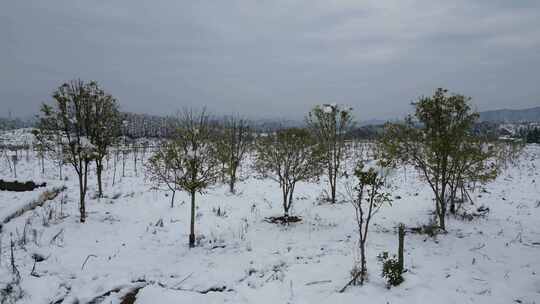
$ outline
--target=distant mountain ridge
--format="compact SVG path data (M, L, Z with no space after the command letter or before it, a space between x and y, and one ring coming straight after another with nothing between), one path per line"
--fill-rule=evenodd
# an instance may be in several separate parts
M540 122L540 106L526 109L520 109L516 110L512 109L504 109L488 111L480 112L480 121L485 122L504 122L508 123L527 122Z
M533 122L540 123L540 106L524 109L502 109L479 112L480 117L478 122L503 123L522 123ZM143 114L124 112L122 118L136 124L140 124L142 129L155 131L161 128L167 119L166 115L157 115ZM254 127L261 130L273 129L287 127L301 127L305 126L305 121L301 119L267 118L252 119ZM37 121L36 116L17 118L6 118L0 116L0 130L5 130L34 127ZM370 126L377 126L382 125L387 122L392 122L403 121L399 118L385 119L376 119L363 120L357 122L357 127Z

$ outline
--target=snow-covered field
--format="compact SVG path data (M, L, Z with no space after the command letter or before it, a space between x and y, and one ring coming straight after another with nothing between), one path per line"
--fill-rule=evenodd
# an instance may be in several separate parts
M141 287L134 303L499 303L540 303L540 146L528 146L517 166L510 167L495 181L474 195L475 203L471 210L483 204L491 209L487 216L470 221L449 218L447 234L431 238L425 235L407 234L405 245L405 283L389 290L380 276L381 266L375 257L382 251L396 252L397 246L396 225L401 222L410 227L428 223L433 205L431 192L411 169L394 171L390 178L395 199L392 206L384 208L377 214L368 245L369 282L363 287L353 286L343 293L338 292L350 279L349 273L358 254L353 207L347 203L332 205L317 203L325 186L324 182L299 185L295 193L294 214L302 217L304 221L286 227L265 222L264 217L282 214L279 185L271 180L260 180L252 176L239 183L237 196L229 194L226 186L219 186L198 197L196 230L201 245L191 250L187 246L189 227L189 200L187 194L177 193L173 209L166 191L153 190L146 180L140 162L137 176L129 157L125 177L121 177L120 163L116 173L116 183L112 185L112 160L104 180L107 198L95 199L96 186L94 174L90 174L86 224L78 221L78 185L72 169L66 166L63 173L69 178L60 182L54 162L47 161L45 174L41 173L39 161L33 154L28 162L23 158L17 166L18 179L48 183L47 188L65 185L68 189L55 199L5 224L1 232L0 288L10 279L10 237L16 242L14 255L24 293L22 303L120 303L120 298L134 287ZM29 192L0 192L0 219L9 210L37 198L44 188ZM13 179L3 157L0 161L0 178ZM44 261L37 263L31 276L35 253L46 257ZM26 233L26 245L20 243Z

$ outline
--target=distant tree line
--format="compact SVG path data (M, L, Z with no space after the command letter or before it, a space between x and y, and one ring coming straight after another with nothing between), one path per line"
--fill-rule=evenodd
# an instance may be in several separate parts
M37 121L33 118L6 118L0 117L0 130L10 130L24 128L30 128L35 126L36 122Z
M540 143L540 126L531 126L529 127L521 130L520 133L520 137L523 138L526 143Z

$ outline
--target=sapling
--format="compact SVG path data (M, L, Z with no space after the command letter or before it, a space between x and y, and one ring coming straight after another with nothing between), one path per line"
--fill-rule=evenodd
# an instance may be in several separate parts
M364 169L364 165L360 161L355 168L354 174L357 179L357 185L349 192L351 197L351 202L355 210L355 216L359 238L358 244L360 252L360 265L354 273L350 284L363 284L367 278L367 261L366 256L367 250L366 246L370 225L375 214L386 204L391 204L391 199L390 194L385 191L385 185L384 176L381 176L374 168Z

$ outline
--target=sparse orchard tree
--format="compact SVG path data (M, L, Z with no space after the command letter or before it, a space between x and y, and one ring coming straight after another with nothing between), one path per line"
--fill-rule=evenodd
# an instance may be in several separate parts
M452 198L452 188L478 177L457 169L472 163L479 159L482 163L489 158L489 154L482 145L473 145L475 138L472 133L472 128L478 117L477 113L473 112L469 104L470 100L462 95L449 95L447 90L439 88L435 92L433 96L420 98L417 102L413 103L415 107L414 117L410 114L403 123L388 123L380 142L381 157L392 163L410 164L416 168L429 185L435 195L435 213L440 229L446 230L445 220L449 202ZM486 175L490 170L486 166Z
M174 142L164 141L159 146L157 150L148 160L145 166L147 170L147 178L157 187L165 187L172 192L171 203L171 208L174 208L174 200L176 191L179 189L178 186L182 177L185 173L183 165L177 162L182 160L181 155L184 153L180 146L175 144Z
M461 151L452 157L453 167L449 182L450 191L449 202L449 209L450 213L455 215L459 206L467 199L472 201L469 194L469 189L473 188L478 184L484 184L495 179L500 172L500 168L497 164L496 160L499 154L498 146L490 143L486 139L471 135L468 135L461 145ZM461 199L457 198L458 190L461 194Z
M91 106L87 115L90 117L89 132L88 136L90 141L96 148L96 155L95 159L97 180L98 184L98 196L103 198L103 185L102 181L103 163L103 159L108 155L109 151L119 139L121 131L121 125L120 114L117 101L113 96L107 93L95 82L89 82L88 87L91 100Z
M64 151L66 147L62 143L62 136L59 132L55 139L56 143L50 141L54 138L51 135L47 138L42 138L43 135L39 131L39 129L35 129L31 132L34 136L34 146L37 150L38 156L40 159L42 170L42 174L44 174L44 160L45 156L52 160L58 166L59 172L59 179L62 180L63 178L63 167L66 162Z
M352 109L333 104L326 104L321 106L316 106L308 115L306 119L307 123L318 142L318 145L321 150L324 169L328 179L330 191L329 196L329 200L332 204L336 204L336 197L337 179L341 176L343 169L342 163L347 152L345 140L346 133L353 127L352 114Z
M215 124L212 123L208 114L203 109L199 114L191 110L185 110L178 118L176 122L175 130L171 144L175 146L174 148L175 154L172 163L173 169L179 176L177 183L178 188L189 193L191 197L190 230L189 241L189 248L195 247L195 228L196 194L202 194L211 186L217 183L221 172L221 168L217 150Z
M282 203L284 214L284 221L287 222L293 201L293 196L296 184L302 181L309 181L317 178L320 172L319 159L319 155L316 146L316 141L308 130L299 128L291 128L281 130L258 138L256 144L256 159L254 165L255 170L260 173L263 177L267 177L279 183L282 191Z
M225 173L229 187L230 193L235 193L235 185L238 179L238 171L250 147L252 140L251 128L248 121L238 116L230 116L225 118L220 133L220 137L218 141L218 146L219 156L224 168Z
M91 144L88 138L89 131L92 123L92 117L88 115L92 106L92 96L90 93L91 89L88 84L80 80L73 80L60 86L53 94L54 104L52 105L43 104L41 110L41 114L36 131L43 147L51 151L55 151L56 145L61 144L67 161L74 169L78 177L79 187L79 200L80 222L85 222L86 216L85 200L87 189L87 180L89 164L96 156L96 151L95 146Z

